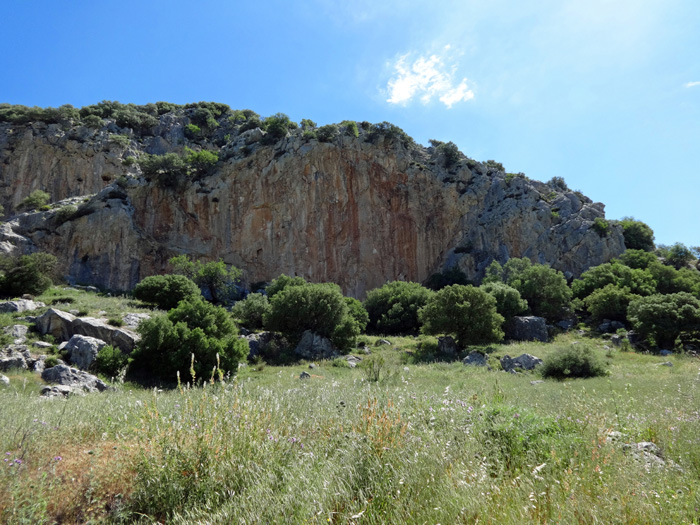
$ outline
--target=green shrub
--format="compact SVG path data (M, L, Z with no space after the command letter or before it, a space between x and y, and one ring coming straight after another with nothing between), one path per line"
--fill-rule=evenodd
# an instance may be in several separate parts
M386 284L381 287L368 292L364 305L369 315L368 330L377 333L390 334L417 333L419 328L418 310L427 304L428 300L433 296L434 292L414 282L394 281Z
M568 347L559 349L546 357L539 369L544 378L550 378L561 380L572 378L586 378L604 376L607 372L604 362L594 353L592 349L582 344L573 344Z
M600 237L604 237L608 236L611 230L611 226L608 221L600 217L596 217L591 225L591 229L598 233Z
M465 285L472 284L463 271L456 265L439 273L432 274L425 282L425 286L430 289L436 291L450 285L456 284ZM459 248L455 249L455 253L459 252Z
M547 182L547 185L557 190L562 191L569 191L569 188L565 181L563 177L555 176Z
M214 167L219 160L218 153L207 150L194 151L189 148L185 148L185 163L189 166L191 174L198 175L204 175Z
M488 160L484 163L488 168L496 170L502 172L506 173L504 172L506 171L502 163L500 163L494 160Z
M290 119L289 116L283 113L278 113L266 118L263 123L263 128L267 133L267 142L272 143L286 136L289 131L298 128L297 124Z
M293 342L299 341L304 331L309 330L329 339L340 350L347 351L353 346L360 331L358 324L350 313L339 286L331 283L307 284L300 286L288 286L276 294L270 299L271 309L264 319L264 324L269 330L281 332Z
M53 355L49 355L44 361L44 367L47 368L51 368L58 365L58 358Z
M41 190L35 190L28 196L21 201L18 206L19 209L29 210L33 210L41 207L47 205L50 200L50 196L48 193Z
M648 225L631 217L625 217L619 222L623 229L624 242L627 249L640 250L649 252L654 250L654 232Z
M210 297L214 303L223 304L235 299L237 292L236 287L241 275L241 270L220 260L205 263L197 260L190 260L186 254L170 258L169 262L173 267L175 273L186 276L197 284L206 296Z
M667 249L664 255L667 264L669 264L677 269L686 268L688 264L695 259L695 258L691 250L681 243L676 243Z
M527 311L528 307L528 303L521 296L519 291L514 288L503 283L495 282L490 282L482 285L480 289L491 295L496 301L496 309L499 314L503 316L506 321Z
M263 328L263 317L270 312L271 308L268 297L260 293L251 293L244 300L236 302L231 311L233 316L239 320L244 327L253 330Z
M360 332L364 332L366 328L369 321L369 315L367 311L363 305L360 301L354 298L350 297L344 297L345 301L348 308L348 312L353 318L357 323Z
M282 274L275 279L267 286L265 290L268 297L271 300L275 295L283 290L288 286L302 286L308 283L300 276L291 277L284 274Z
M0 296L16 297L25 294L39 295L44 292L52 285L58 262L55 256L45 253L39 252L28 255L18 256L0 256Z
M317 136L319 141L324 142L332 142L335 137L339 134L339 127L334 124L330 124L319 127L317 131Z
M187 277L183 275L177 275L167 274L147 277L137 284L132 293L135 298L142 301L153 305L162 310L169 310L176 307L180 301L201 298L201 292L197 284Z
M544 317L550 320L560 319L566 314L571 302L572 293L562 273L548 266L539 264L531 264L521 271L514 272L509 278L507 284L518 290L521 296L527 303L533 315ZM503 270L510 270L508 266L509 260Z
M110 326L119 327L123 326L124 325L124 321L122 319L118 318L109 318L107 322Z
M422 324L421 332L428 334L446 334L453 335L461 347L474 344L486 344L502 340L504 334L501 328L505 318L496 312L496 299L486 292L473 286L451 285L435 293L419 312L419 319Z
M131 140L128 135L120 134L109 134L109 142L125 148L129 145Z
M149 180L155 180L160 186L172 188L176 187L189 178L189 172L187 164L184 158L175 153L167 153L163 155L143 155L136 161L141 169L144 176Z
M367 140L374 143L382 136L384 139L384 143L388 145L393 144L398 144L407 147L412 147L416 145L413 139L399 127L391 123L385 121L380 123L370 125L368 131Z
M627 309L631 300L635 297L627 288L621 288L613 284L609 284L604 287L596 290L584 299L584 302L588 311L596 321L602 321L603 319L616 320L622 322L627 322Z
M442 143L437 146L437 152L443 156L444 167L448 169L455 165L459 163L462 155L457 146L452 142L448 142L446 143Z
M340 123L340 127L346 135L351 136L357 138L359 137L359 131L356 121L352 121L346 120Z
M195 140L201 136L201 128L194 124L190 123L185 126L184 131L185 137L191 140Z
M631 301L628 308L628 317L636 331L643 337L651 337L659 348L671 350L675 345L676 340L682 332L700 335L700 300L687 292L680 292L666 295L660 294L636 298Z
M573 281L571 287L574 296L578 298L583 299L595 291L601 289L609 284L615 285L619 288L627 288L631 293L639 295L651 295L657 286L651 273L644 270L631 268L617 261L614 261L591 268L583 273L580 278Z
M55 219L58 225L62 224L70 220L74 217L78 210L77 206L71 205L67 205L62 207L57 211L55 215Z
M128 364L129 357L121 351L121 349L107 345L100 349L91 367L95 372L103 374L109 377L116 377Z
M302 130L311 130L317 127L317 123L309 119L302 119L300 123L301 125Z
M248 351L247 342L238 338L238 332L233 321L226 310L200 299L190 299L181 303L165 315L160 315L144 321L138 326L142 337L133 353L133 367L162 379L175 381L177 371L185 382L193 379L189 371L191 366L199 379L209 379L218 362L218 368L222 373L236 374L239 362L246 358ZM190 362L194 354L194 363Z

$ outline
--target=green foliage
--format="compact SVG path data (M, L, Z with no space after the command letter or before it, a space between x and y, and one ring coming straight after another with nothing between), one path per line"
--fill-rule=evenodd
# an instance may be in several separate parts
M188 167L183 157L175 153L167 153L163 155L143 155L136 161L141 169L144 176L149 180L155 180L161 187L172 188L176 187L189 177L189 172Z
M128 364L129 357L118 348L115 348L109 345L107 345L100 349L91 367L96 372L109 377L116 377Z
M631 217L624 217L619 223L623 229L624 242L627 249L640 250L649 252L654 250L654 232L648 225L641 221L638 221Z
M17 297L26 294L38 295L44 292L52 285L58 262L55 256L45 253L39 252L28 255L18 256L0 256L0 296Z
M677 269L686 268L688 264L695 259L695 258L691 250L681 243L677 243L669 247L662 247L662 255L667 263Z
M67 205L62 207L56 212L55 217L56 222L60 225L67 221L71 220L76 214L78 210L77 206L71 205Z
M411 147L415 146L414 140L399 127L388 122L385 121L377 124L370 125L369 130L368 141L376 143L379 137L384 137L384 144L399 144L405 147Z
M265 290L268 297L270 300L275 295L284 289L288 286L302 286L308 283L300 276L291 277L284 274L282 274L275 279L267 286Z
M335 124L330 124L319 127L317 131L317 136L319 141L324 142L332 142L335 137L339 135L339 127Z
M500 341L504 335L501 329L504 319L497 311L495 298L486 292L472 286L452 285L442 289L434 294L419 312L419 319L422 324L421 332L428 334L447 334L454 335L458 344L463 347L474 344L485 344Z
M36 190L32 192L25 198L19 203L18 208L28 210L33 210L41 207L47 205L50 200L50 194L44 191L40 190Z
M563 177L555 176L547 182L547 185L560 191L569 191L569 188L565 181Z
M189 148L185 148L185 163L190 167L190 172L200 176L205 174L215 166L219 159L218 157L218 153L207 150L195 151Z
M562 319L570 305L572 293L562 273L548 266L539 264L531 264L522 270L509 267L511 260L504 266L504 273L508 275L507 284L518 290L529 306L530 310L534 315L544 317L550 320ZM515 268L519 263L514 263Z
M491 295L496 301L496 308L498 313L504 317L506 321L527 311L528 307L527 301L522 299L519 291L512 287L500 282L489 282L482 285L480 289Z
M675 341L682 332L689 332L700 336L700 300L689 293L680 292L672 294L657 294L646 297L640 297L631 301L628 308L628 317L636 331L644 337L652 337L659 348L672 349L675 345Z
M640 249L633 249L629 248L619 257L619 261L623 264L633 269L646 269L658 263L657 257L654 253Z
M191 140L195 140L201 136L201 128L193 123L185 125L184 131L185 137Z
M58 365L59 364L58 359L58 357L53 355L49 355L44 361L44 367L47 368L51 368Z
M449 169L459 163L462 155L455 143L451 142L443 143L439 144L436 149L439 154L443 156L444 167Z
M271 307L267 296L260 293L251 293L243 300L236 302L231 311L233 316L240 321L242 325L249 329L254 330L260 329L264 327L263 320L265 315L270 313Z
M120 134L109 134L109 142L117 145L123 148L127 148L131 141L129 135Z
M181 302L166 315L160 315L144 321L138 326L142 337L133 355L133 368L173 382L178 371L183 380L188 381L193 379L189 371L193 353L194 357L193 369L197 378L208 379L217 365L218 354L218 367L223 373L236 374L239 362L247 356L248 344L237 337L238 332L233 321L226 310L200 299Z
M311 130L317 127L317 123L309 119L302 119L300 123L301 125L302 130Z
M180 255L170 259L169 262L173 267L176 274L184 275L196 283L203 291L207 295L211 298L214 303L224 303L230 300L236 294L235 285L239 281L241 274L241 270L231 265L227 265L223 260L213 261L205 263L198 260L190 260L187 255Z
M450 285L456 284L465 285L472 284L463 271L456 265L439 273L432 274L425 282L425 286L430 289L436 291Z
M357 138L359 137L359 132L357 122L353 121L346 120L340 123L340 127L346 135L351 136Z
M267 133L266 142L273 143L286 136L290 130L296 129L299 126L289 118L289 116L283 113L278 113L266 118L263 123L263 128Z
M418 310L426 305L429 299L433 296L434 292L414 282L394 281L386 284L381 287L368 292L364 305L369 315L369 321L368 330L378 333L389 334L416 333L419 327Z
M484 163L488 168L502 172L506 171L502 163L497 162L494 160L488 160Z
M321 283L296 286L287 286L282 290L278 292L270 299L271 309L264 319L265 327L271 330L280 332L294 341L299 341L304 331L309 330L330 339L335 346L341 350L346 351L351 348L360 332L359 324L350 313L339 286L331 283Z
M183 275L169 275L159 275L147 277L137 284L132 293L135 298L164 310L169 310L176 307L181 300L193 300L201 297L201 292L197 284L187 277Z
M583 273L580 278L572 282L572 287L573 295L578 298L583 299L591 294L596 290L601 289L607 285L612 284L619 288L626 288L631 293L639 295L651 295L657 286L651 273L644 270L631 268L617 261L614 261L591 268Z
M369 315L367 311L363 305L360 301L354 298L350 297L345 297L344 299L348 308L349 315L353 317L357 324L360 332L364 332L369 322Z
M95 129L101 129L105 124L103 119L96 115L89 115L82 119L82 124L87 127Z
M561 380L572 378L587 378L603 376L607 374L607 370L603 361L596 355L592 349L583 344L573 344L567 347L559 349L545 357L542 364L539 369L543 377Z
M600 217L596 217L591 225L591 229L598 233L600 237L604 237L608 236L611 230L610 223L606 220Z
M607 285L594 291L583 300L588 311L596 321L601 321L605 319L627 322L627 309L631 300L637 296L630 293L629 288L622 288L614 284L607 284Z

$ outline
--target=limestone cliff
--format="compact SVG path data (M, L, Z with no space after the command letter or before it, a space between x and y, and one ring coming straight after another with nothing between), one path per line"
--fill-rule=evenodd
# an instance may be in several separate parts
M85 132L79 141L60 129L36 124L1 128L2 201L10 210L35 187L49 191L56 200L86 194L95 194L73 200L80 208L68 221L53 210L15 215L0 232L6 250L46 250L59 256L68 279L112 289L129 289L145 276L165 271L168 258L181 253L208 260L220 258L243 269L247 283L272 279L281 273L302 276L311 281L334 281L349 294L361 298L366 291L394 279L422 281L435 272L457 265L471 278L478 279L491 261L525 256L574 275L620 254L625 249L620 228L613 226L606 237L591 228L595 218L604 217L603 207L580 194L504 172L461 156L457 162L447 162L439 147L423 148L404 136L379 133L373 127L361 127L357 137L341 133L324 143L299 130L275 141L258 129L228 133L221 148L200 142L192 147L216 147L221 159L207 175L170 188L145 180L137 166L121 165L123 155L137 156L145 151L160 153L180 149L185 141L182 130L188 119L164 115L155 133L144 138L132 134L128 144L111 142L109 129ZM128 136L131 130L114 130Z

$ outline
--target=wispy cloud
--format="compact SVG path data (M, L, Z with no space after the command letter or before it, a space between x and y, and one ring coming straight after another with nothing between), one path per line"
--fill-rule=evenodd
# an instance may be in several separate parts
M700 86L700 81L692 81L690 82L686 82L688 83L684 84L684 87L689 88L696 87Z
M387 86L388 94L387 102L394 104L406 105L415 98L419 98L424 105L436 98L448 108L459 102L470 100L474 98L474 93L465 77L455 81L456 66L446 64L447 58L435 54L413 58L408 54L399 57L393 67L394 75L389 81ZM445 46L444 51L448 52L451 46Z

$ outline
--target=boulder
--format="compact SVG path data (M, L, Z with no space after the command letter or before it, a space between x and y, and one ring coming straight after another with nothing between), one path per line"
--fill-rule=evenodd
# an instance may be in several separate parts
M271 332L260 332L246 335L241 335L240 338L244 339L248 342L249 348L249 352L248 359L251 360L258 355L263 354L270 344L274 342L279 344L280 347L286 346L286 340L278 334Z
M6 334L13 338L15 344L21 344L25 342L28 331L28 327L25 325L15 325L7 327L2 331Z
M614 335L613 335L611 339L611 343L616 347L620 347L622 343L622 336L618 334Z
M344 357L350 367L351 368L355 368L362 360L360 357L352 355L348 355Z
M673 355L673 351L663 349L659 351L659 355L664 356L668 356Z
M50 343L43 341L35 341L33 344L34 347L41 349L47 349L52 347L53 345Z
M69 362L82 370L87 370L95 360L99 351L107 344L103 341L93 337L85 336L76 334L72 336L64 348L68 355Z
M306 372L302 372L299 377L301 380L308 379L312 376Z
M72 324L72 335L77 334L97 338L116 348L120 349L125 353L131 353L140 339L137 333L121 328L112 326L99 319L89 317L75 318Z
M456 356L458 353L458 348L456 343L454 339L450 336L443 336L438 338L438 351L445 355L452 356Z
M574 322L570 320L563 320L556 323L556 326L561 329L567 331L573 327L574 326Z
M0 374L0 385L10 386L10 379L6 376L2 374Z
M127 328L134 329L138 328L139 324L143 321L151 318L150 314L142 313L127 313L121 318Z
M36 329L42 335L48 334L59 340L68 340L73 335L72 324L76 317L71 314L52 308L45 313L35 319Z
M45 304L41 302L36 302L32 300L24 299L17 299L19 300L0 302L0 313L12 313L17 312L32 311L45 306Z
M309 360L327 359L331 359L341 356L332 344L330 340L316 333L306 330L303 334L301 340L294 351L299 357Z
M503 370L507 372L512 373L519 369L526 370L532 370L537 366L542 364L542 359L536 357L526 353L514 358L512 358L506 354L500 361Z
M50 398L59 397L69 397L73 393L73 389L69 386L65 385L55 385L53 386L44 386L41 390L41 396Z
M483 354L476 351L471 351L462 361L463 365L478 366L488 366L487 357Z
M29 368L26 361L28 354L27 347L22 345L10 345L0 352L0 371L6 371L12 369L21 369L25 370Z
M105 383L95 376L86 372L64 365L58 365L53 367L45 369L42 373L41 378L48 382L71 387L74 390L81 390L85 392L102 392L108 388Z
M624 329L625 328L624 324L618 321L603 320L603 322L598 325L598 331L602 333L610 333L615 332L620 329Z
M506 339L521 341L537 341L546 342L548 338L547 328L545 319L541 317L531 316L515 316L505 326L505 335Z

